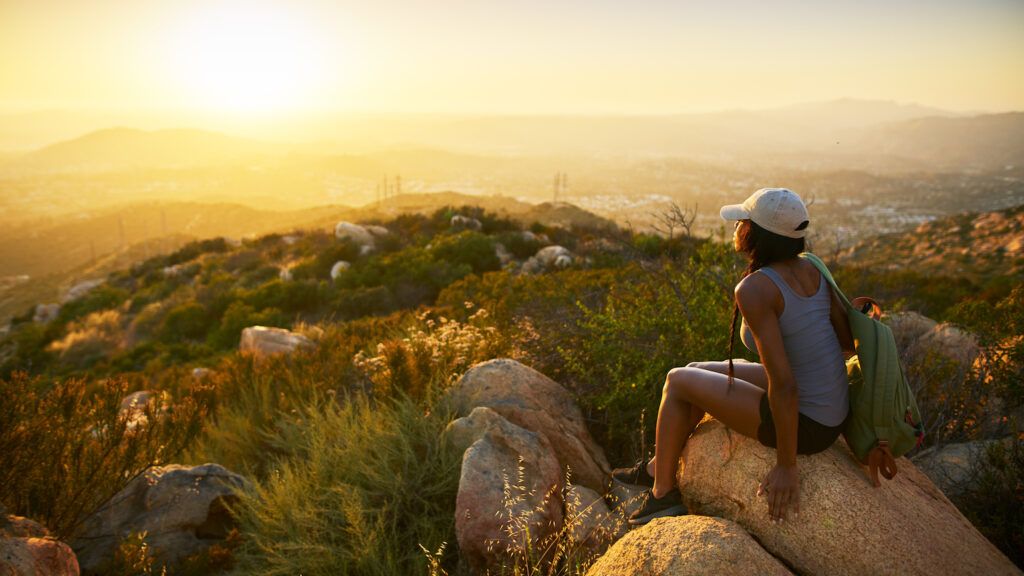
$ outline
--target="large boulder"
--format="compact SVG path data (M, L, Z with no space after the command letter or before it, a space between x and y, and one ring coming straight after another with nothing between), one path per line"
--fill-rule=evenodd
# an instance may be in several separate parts
M644 526L632 531L613 545L587 572L587 576L693 576L713 574L717 576L776 575L789 575L793 573L764 549L741 527L734 522L725 519L705 516L681 516L656 519Z
M593 440L587 428L581 412L572 397L562 386L535 370L511 359L494 359L476 365L469 370L449 392L448 398L458 414L468 414L474 407L487 406L511 422L545 437L553 447L561 466L570 468L572 482L603 493L609 478L610 469L603 451Z
M315 348L315 343L304 335L280 328L253 326L243 329L240 340L239 351L261 357L282 353L286 354Z
M913 364L927 361L929 354L938 354L965 370L970 367L980 352L979 344L976 337L947 323L939 323L915 312L899 312L886 315L885 321L892 329L897 346L906 362Z
M620 508L610 509L604 498L597 492L586 487L569 484L564 492L565 522L570 540L574 546L581 546L595 553L600 554L615 541L628 532L628 516L622 515Z
M938 323L934 320L915 312L907 311L903 312L887 313L885 317L885 322L892 330L898 348L903 351L912 343L916 341L936 327Z
M66 291L61 300L64 303L74 300L83 296L105 282L105 280L101 278L99 279L91 279L82 281L74 285Z
M462 556L476 574L508 564L509 547L525 550L528 546L534 549L561 529L563 519L560 498L562 476L551 446L544 437L514 424L489 408L477 407L467 416L453 421L446 430L445 437L457 450L464 450L455 514L456 536Z
M948 444L930 448L912 457L913 464L926 475L949 497L954 499L977 488L979 477L987 457L989 447L996 443L1012 441L1012 439L1003 441L997 440L988 440Z
M80 534L73 543L82 569L87 573L96 573L112 559L120 542L131 534L146 532L145 540L158 564L174 565L224 539L234 524L227 507L238 498L236 491L249 488L248 480L216 464L205 464L193 467L174 465L152 468L132 481L85 522Z
M362 248L367 247L371 249L375 246L374 234L365 227L354 223L341 221L337 223L335 227L335 237L340 240L349 239Z
M572 264L575 259L571 251L564 247L557 245L552 245L540 249L534 256L530 258L523 264L522 271L526 273L536 273L555 268L559 269L567 267Z
M764 548L800 574L860 575L885 573L930 576L937 574L1020 574L1019 570L956 509L937 487L906 458L897 459L898 475L878 488L872 486L862 468L841 440L822 453L797 457L801 481L799 517L789 516L781 525L769 522L766 499L756 495L756 488L776 462L776 451L706 418L689 439L682 455L677 481L690 512L733 519L758 540Z
M77 559L69 546L52 538L44 527L31 520L16 516L6 516L0 507L0 576L78 576L80 571Z

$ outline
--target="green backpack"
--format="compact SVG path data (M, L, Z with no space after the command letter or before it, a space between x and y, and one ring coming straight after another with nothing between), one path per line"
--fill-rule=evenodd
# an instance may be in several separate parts
M878 486L876 468L881 468L884 476L890 479L897 473L894 460L922 443L924 435L924 427L914 396L904 375L892 330L886 325L855 308L838 287L824 263L816 255L806 252L800 255L811 262L826 279L845 307L857 353L847 361L847 370L850 381L849 398L851 412L844 433L848 445L861 462L870 465L873 482Z

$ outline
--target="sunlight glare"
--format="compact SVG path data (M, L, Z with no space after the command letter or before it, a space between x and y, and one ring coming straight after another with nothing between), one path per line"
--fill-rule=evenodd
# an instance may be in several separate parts
M300 13L287 10L287 5L275 5L265 2L239 2L231 3L203 4L183 27L177 39L176 58L186 96L194 106L232 112L273 112L299 109L310 105L325 73L325 50L320 44L313 27L299 19Z

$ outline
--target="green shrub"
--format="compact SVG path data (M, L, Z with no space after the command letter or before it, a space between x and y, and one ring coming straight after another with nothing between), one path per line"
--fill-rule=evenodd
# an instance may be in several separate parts
M710 245L682 264L670 264L631 283L615 285L611 290L603 307L582 307L581 335L573 345L557 349L567 365L566 383L578 394L583 408L601 423L596 433L603 445L609 447L610 458L626 461L642 456L642 446L652 446L654 426L648 426L646 439L638 435L642 414L652 423L657 411L667 371L693 361L726 359L728 349L729 323L732 310L731 291L723 288L732 284L732 254ZM743 351L741 346L735 352L738 357Z
M388 314L400 308L390 290L382 286L373 287L360 287L352 289L341 289L336 291L328 305L330 312L335 314L338 320L349 320L367 316Z
M227 308L217 328L209 333L207 340L210 346L216 349L228 349L238 346L241 333L244 328L257 325L276 327L287 327L289 323L281 311L271 308L263 309L258 311L252 307L242 302L234 302Z
M442 434L451 417L438 411L425 413L420 405L403 397L373 403L358 395L344 403L305 407L299 414L301 424L284 430L268 439L275 445L287 447L292 453L279 459L272 476L258 484L255 495L243 499L238 511L245 539L237 555L239 571L255 575L323 575L346 574L388 575L425 572L426 561L416 544L435 550L442 542L454 542L454 510L462 454L446 445Z
M499 270L501 266L500 261L496 255L494 241L481 233L467 230L454 235L448 235L436 237L433 243L431 251L434 258L454 264L461 264L468 265L474 273L481 274L487 271Z
M311 311L317 309L325 298L324 292L317 281L307 280L284 281L279 279L273 279L244 294L242 298L245 303L257 310L272 308L287 312Z
M188 301L169 310L163 320L159 334L160 339L166 342L178 342L186 340L204 339L211 322L208 312L203 306L193 301Z
M1019 567L1024 569L1024 486L1024 439L1019 437L1008 443L995 443L990 446L984 462L981 466L977 488L959 499L958 506L978 529Z
M357 264L339 278L336 284L342 288L350 288L381 286L387 287L400 307L413 308L421 304L432 303L442 288L469 274L472 270L468 264L456 264L437 260L424 248L412 247L393 253L380 256Z
M317 253L308 261L296 266L292 270L294 279L330 280L330 271L336 262L341 261L354 262L360 257L358 245L354 241L347 240L336 240L326 247L319 248Z
M501 233L497 236L497 240L504 245L508 252L519 259L526 259L534 255L544 244L536 239L532 239L521 232L522 231L514 230Z
M126 290L108 285L104 283L94 288L82 296L62 305L55 322L59 324L67 323L84 317L94 312L105 310L118 307L129 298L129 294Z

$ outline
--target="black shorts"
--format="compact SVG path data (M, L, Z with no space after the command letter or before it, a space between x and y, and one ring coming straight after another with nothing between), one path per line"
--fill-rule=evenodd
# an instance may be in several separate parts
M833 444L844 428L846 421L834 427L826 426L799 412L798 420L797 453L805 455L817 453L825 450ZM763 445L775 448L777 444L776 429L770 408L768 396L766 392L762 397L760 404L760 410L761 422L758 428L757 434L759 442Z

